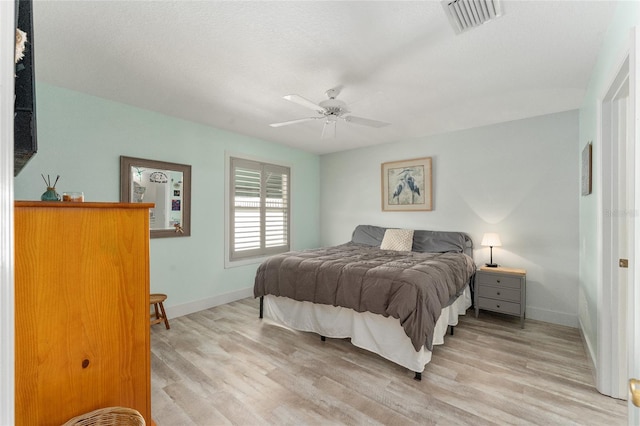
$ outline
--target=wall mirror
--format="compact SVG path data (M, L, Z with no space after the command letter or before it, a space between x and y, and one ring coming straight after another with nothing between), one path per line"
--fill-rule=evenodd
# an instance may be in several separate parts
M121 183L120 196L121 202L138 203L154 203L155 207L150 210L150 238L169 237L181 237L190 236L191 169L189 165L120 156L120 179Z

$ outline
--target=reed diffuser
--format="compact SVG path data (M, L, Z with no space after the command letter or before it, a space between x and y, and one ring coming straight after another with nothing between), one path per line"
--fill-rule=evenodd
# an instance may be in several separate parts
M51 185L50 181L50 177L48 174L46 179L42 173L41 175L44 181L47 186L47 190L42 194L41 199L43 201L61 201L61 197L56 191L56 185L61 175L57 175L57 176L53 185Z

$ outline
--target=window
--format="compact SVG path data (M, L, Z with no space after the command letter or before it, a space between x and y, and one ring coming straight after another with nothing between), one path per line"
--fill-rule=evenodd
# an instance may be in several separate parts
M254 161L231 157L230 221L230 260L237 260L274 254L289 251L289 217L290 169L286 167Z

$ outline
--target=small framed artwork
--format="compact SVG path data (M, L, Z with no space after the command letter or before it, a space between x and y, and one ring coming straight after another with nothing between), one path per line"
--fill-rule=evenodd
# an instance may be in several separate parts
M584 196L591 194L592 190L592 144L590 141L585 147L582 152L581 180L581 194Z
M383 211L432 211L432 157L421 158L383 163L381 167L382 189L381 194Z

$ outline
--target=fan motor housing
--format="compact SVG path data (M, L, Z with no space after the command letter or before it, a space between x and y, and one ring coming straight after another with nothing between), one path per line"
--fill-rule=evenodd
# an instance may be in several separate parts
M342 101L333 98L326 100L320 102L319 105L325 109L324 115L334 115L339 116L346 113L351 112L347 108L346 104Z

